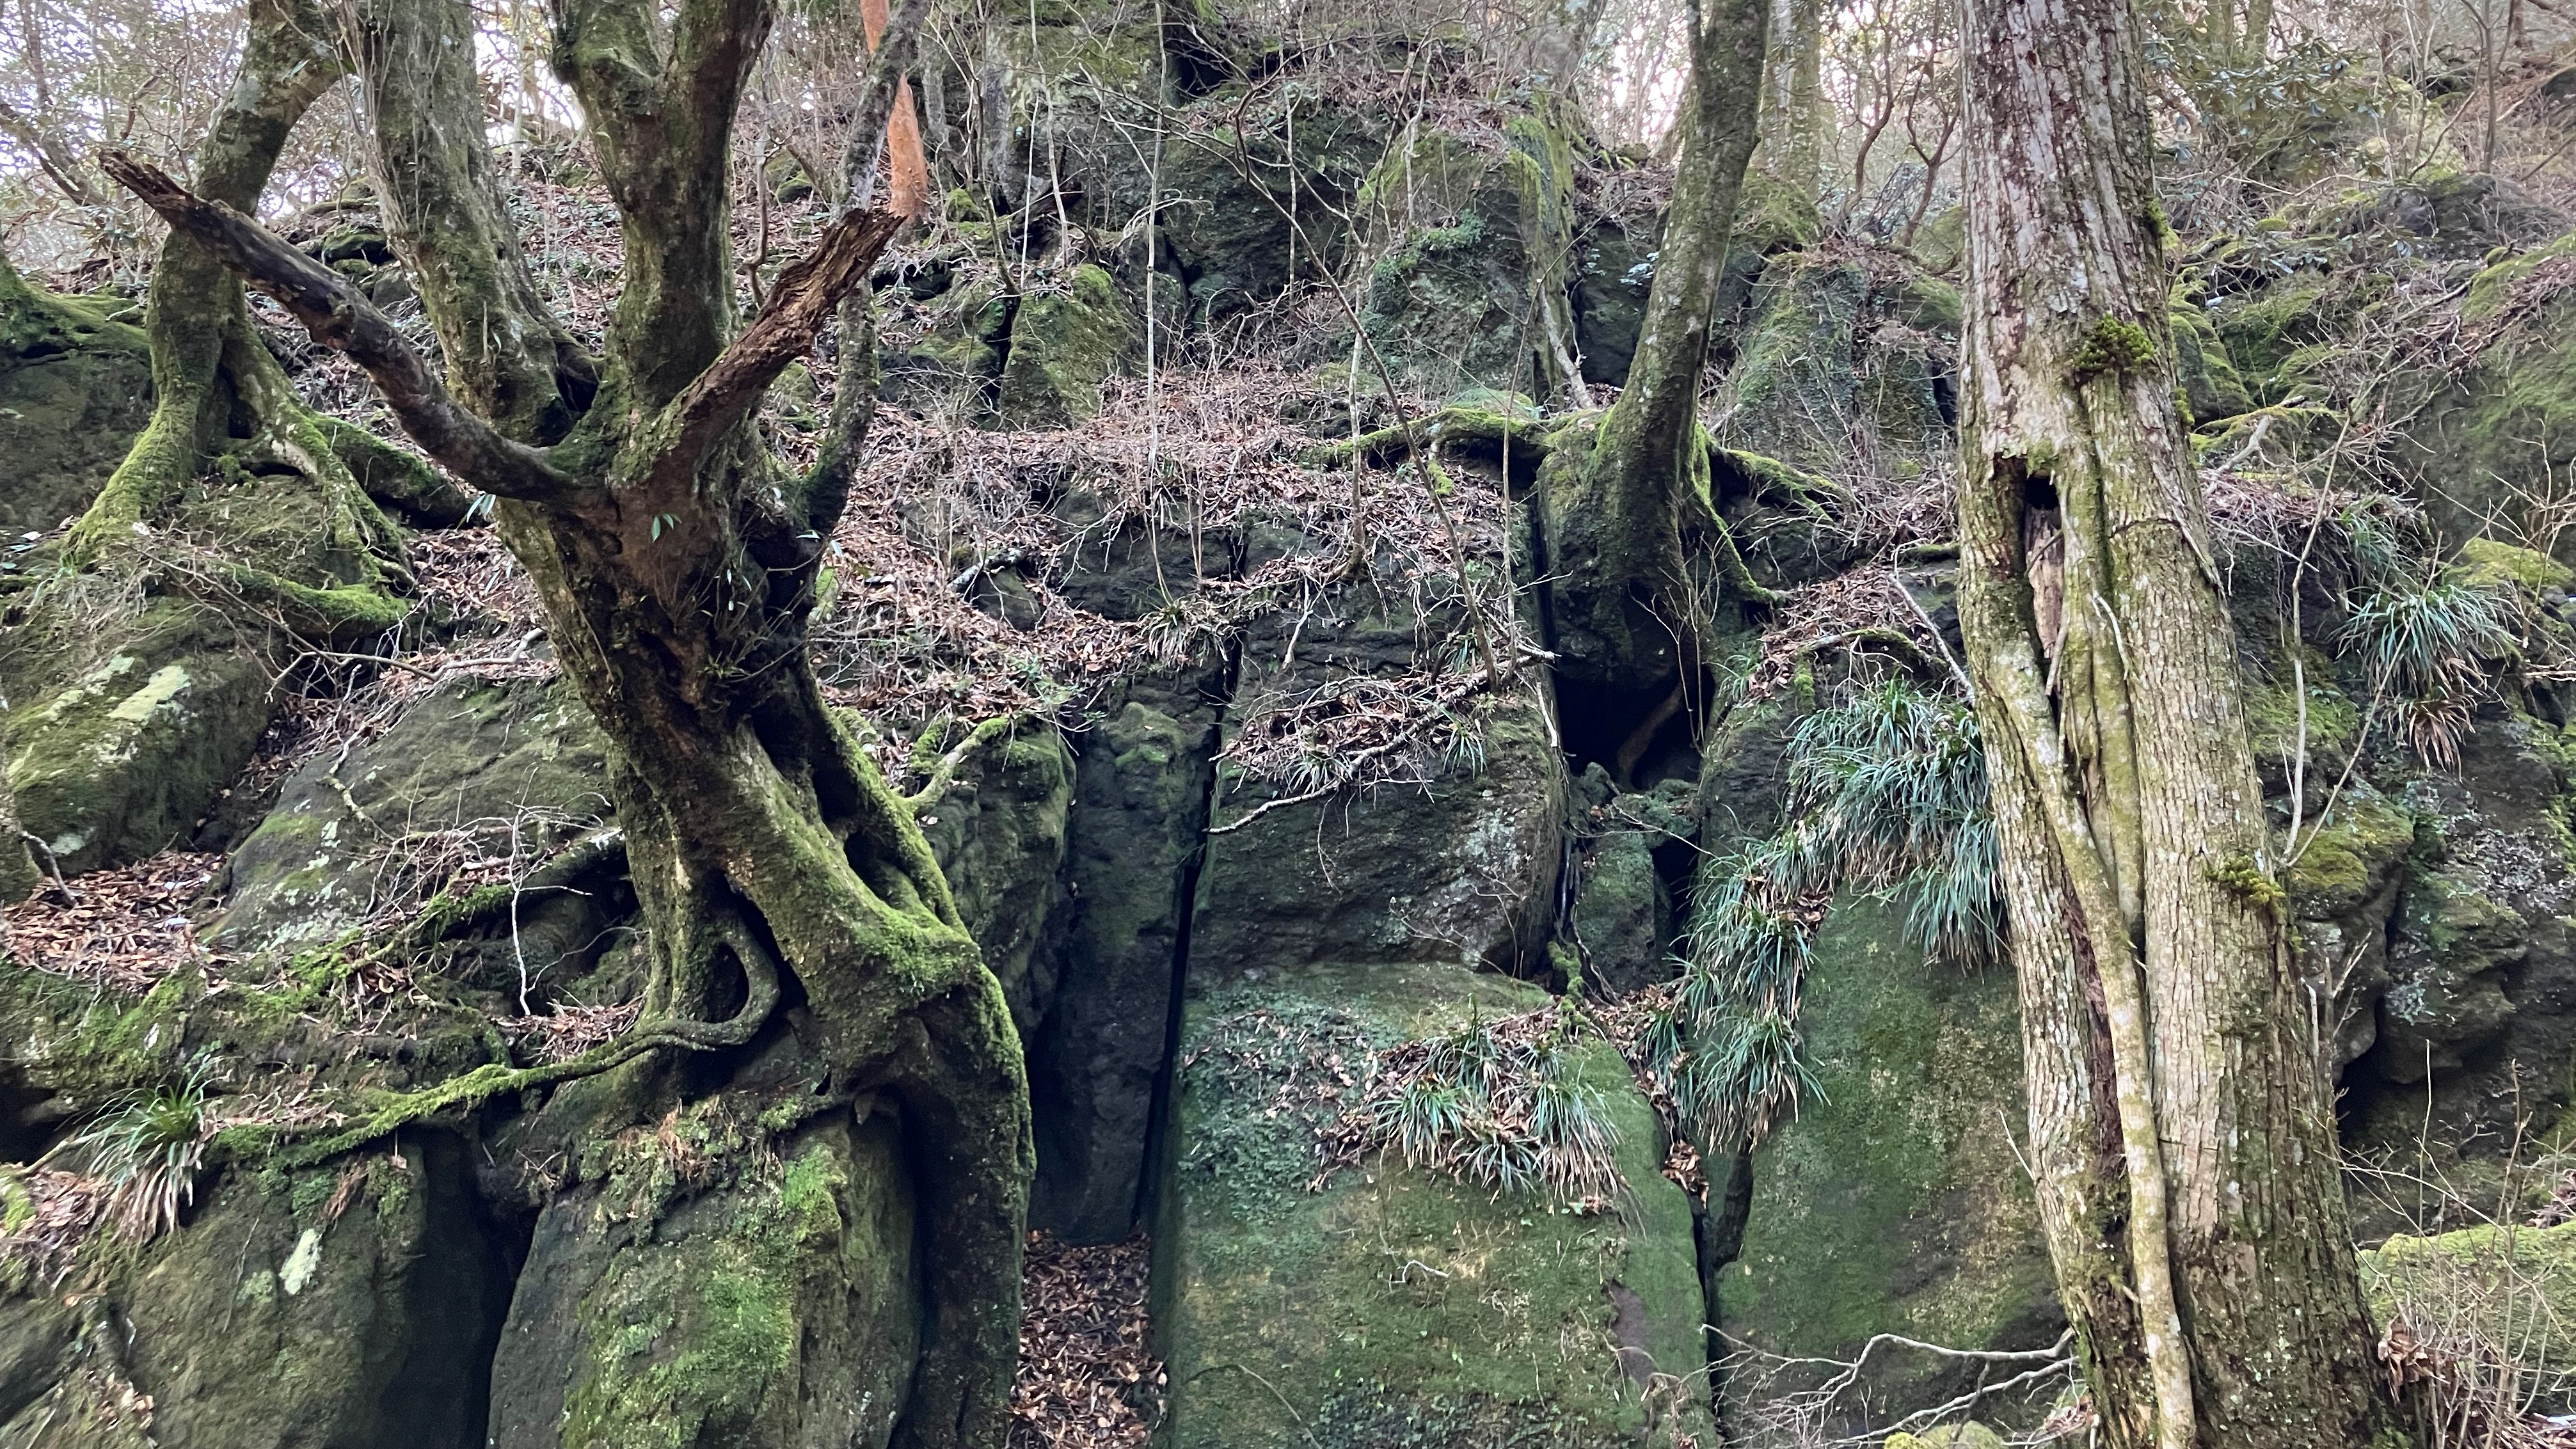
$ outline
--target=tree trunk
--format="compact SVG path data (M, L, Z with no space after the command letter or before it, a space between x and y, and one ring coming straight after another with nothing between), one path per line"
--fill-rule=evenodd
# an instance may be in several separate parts
M287 581L247 568L230 581L237 591L343 648L362 642L342 635L343 625L362 634L382 628L382 607L350 608L312 585L349 584L370 587L402 578L402 544L368 497L368 487L450 521L464 509L465 497L414 458L304 406L252 327L241 283L193 241L175 232L165 240L147 292L146 316L155 392L153 415L68 539L70 557L85 564L133 541L219 453L234 452L259 462L284 464L305 475L328 498L336 579ZM253 0L241 66L197 155L198 193L245 212L254 211L288 134L310 105L346 75L335 23L314 0Z
M2151 192L2142 64L2128 0L1969 0L1965 29L1969 238L1960 496L1963 622L1985 738L2022 994L2033 1150L2046 1229L2109 1444L2175 1449L2395 1442L2357 1281L2326 1081L2321 1080L2251 755L2225 597L2208 550L2205 508L2178 414L2165 304L2164 227Z
M999 987L964 928L918 826L820 694L805 633L869 405L844 391L818 467L794 476L760 447L753 415L770 382L811 343L901 223L891 212L850 209L774 285L763 313L737 336L726 184L734 110L773 19L769 0L683 0L666 20L656 0L567 0L556 9L555 64L580 97L623 228L626 281L598 364L576 356L526 283L493 182L472 75L464 0L362 0L354 24L384 188L448 362L452 393L346 283L245 221L124 158L109 173L369 370L411 435L450 469L496 494L503 537L535 580L559 660L612 743L612 787L646 931L645 1027L569 1068L488 1069L395 1106L328 1144L345 1148L426 1112L623 1066L592 1139L732 1088L737 1049L759 1041L770 1082L781 1054L815 1076L811 1097L897 1121L905 1181L860 1184L861 1211L917 1217L920 1241L898 1273L925 1299L918 1328L872 1346L911 1363L893 1442L914 1447L1000 1443L1017 1341L1020 1237L1033 1154L1020 1049ZM600 1360L550 1436L583 1445L646 1422L719 1424L750 1385L652 1382ZM927 5L915 0L892 18L858 127L872 156ZM824 1426L765 1423L759 1443L809 1442ZM664 1069L648 1047L710 1053L692 1072ZM608 1270L650 1244L607 1247Z
M1538 480L1546 550L1547 606L1561 687L1593 696L1609 716L1640 723L1698 670L1709 607L1686 564L1685 531L1708 531L1740 584L1750 586L1708 499L1709 460L1697 409L1736 203L1757 135L1757 105L1769 0L1706 0L1691 36L1692 67L1678 128L1683 147L1636 352L1624 391L1597 423L1591 440L1562 440Z
M1761 79L1760 152L1757 165L1811 203L1818 202L1823 165L1823 135L1826 119L1822 105L1821 56L1824 22L1822 0L1771 0L1770 27Z

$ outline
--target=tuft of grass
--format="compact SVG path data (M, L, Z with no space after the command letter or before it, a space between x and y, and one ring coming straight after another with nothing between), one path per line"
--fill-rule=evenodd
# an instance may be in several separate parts
M2339 639L2359 657L2375 694L2393 708L2419 755L2428 765L2456 766L2458 741L2466 734L2474 707L2494 697L2496 669L2517 656L2520 647L2519 606L2510 593L2479 584L2390 572L2354 600Z
M1671 1095L1676 1112L1699 1127L1707 1150L1739 1149L1759 1141L1813 1084L1800 1059L1796 1019L1813 931L1837 892L1851 888L1905 904L1905 934L1931 958L1966 969L1999 960L2002 944L1999 854L1987 798L1982 746L1967 702L1891 681L1859 690L1800 721L1787 746L1789 824L1775 835L1701 866L1678 980L1642 1035L1644 1066Z
M183 1208L192 1202L209 1135L205 1114L207 1090L203 1075L194 1074L179 1084L128 1092L84 1129L53 1150L78 1160L86 1174L106 1184L103 1217L130 1243L140 1245L177 1226Z
M1327 1136L1327 1161L1348 1166L1372 1151L1392 1151L1412 1166L1500 1193L1547 1191L1583 1211L1600 1210L1627 1188L1614 1159L1621 1136L1600 1091L1577 1080L1574 1053L1584 1026L1568 1006L1491 1020L1478 1015L1446 1035L1398 1045L1376 1055L1360 1102Z

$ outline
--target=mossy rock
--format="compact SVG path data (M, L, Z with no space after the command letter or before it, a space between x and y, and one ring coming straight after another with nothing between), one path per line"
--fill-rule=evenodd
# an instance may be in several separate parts
M2340 201L2322 221L2322 231L2372 240L2399 256L2448 261L2480 259L2500 247L2523 248L2543 243L2568 231L2568 215L2534 198L2519 184L2503 176L2457 171L2436 171L2365 191Z
M2220 422L2251 410L2252 400L2214 324L2200 308L2178 300L2167 310L2178 378L2191 423L2197 426Z
M1946 399L1956 362L1938 333L1942 322L1956 327L1956 295L1905 266L1831 248L1775 255L1761 271L1729 381L1733 402L1717 431L1728 443L1812 473L1842 475L1852 471L1855 447L1881 452L1890 471L1902 472L1952 445ZM1896 329L1870 325L1876 317L1900 322Z
M2254 296L2225 298L2209 317L2252 403L2277 404L2297 392L2306 380L2302 350L2330 342L2335 332L2330 303L2330 280L2323 272L2301 272L2279 279Z
M2436 1349L2508 1358L2523 1372L2522 1384L2537 1395L2528 1406L2543 1415L2576 1412L2576 1222L2542 1228L2487 1224L2431 1236L2393 1236L2360 1254L2362 1285L2375 1319L2383 1325L2402 1319L2421 1341Z
M1885 1332L1972 1351L2045 1348L2063 1323L2033 1193L2012 1141L2023 1114L2017 984L2008 970L1965 973L1927 961L1901 937L1901 911L1873 901L1834 906L1819 931L1801 995L1798 1028L1814 1086L1754 1154L1751 1201L1740 1253L1713 1277L1718 1327L1764 1352L1798 1358L1852 1359L1872 1336ZM1975 1379L1976 1369L1945 1358L1890 1352L1871 1358L1863 1391L1849 1397L1832 1433L1862 1432L1872 1411L1901 1413L1942 1403ZM1793 1375L1772 1392L1812 1386Z
M2445 538L2458 543L2481 535L2491 517L2518 517L2530 498L2546 495L2576 462L2576 291L2563 279L2568 259L2576 257L2576 236L2483 270L2472 281L2462 309L2463 322L2480 344L2474 366L2423 377L2423 404L2405 434L2406 460L2425 481L2418 493L2428 516ZM2576 560L2576 550L2561 546L2562 557Z
M1520 698L1485 716L1482 768L1444 770L1426 784L1390 783L1271 811L1241 829L1209 838L1193 928L1192 970L1215 979L1307 961L1363 959L1445 960L1473 965L1514 964L1543 933L1561 853L1564 768L1535 702ZM1288 791L1248 781L1220 766L1214 823L1228 825Z
M49 533L84 511L107 481L151 413L152 385L148 345L139 327L108 318L111 308L140 318L140 308L112 297L96 301L56 296L24 283L0 257L0 453L10 464L0 475L0 531L13 543L22 533Z
M1046 938L1073 805L1074 761L1053 723L1028 721L975 750L946 791L924 808L919 821L954 895L961 917L1002 986L1024 1037L1035 1028L1053 983L1033 977L1039 947Z
M1474 387L1521 391L1556 375L1549 329L1571 350L1578 335L1569 295L1574 232L1572 160L1569 139L1544 111L1512 116L1498 146L1436 130L1420 133L1409 150L1393 151L1361 187L1359 198L1378 257L1370 271L1361 322L1381 355L1407 379L1436 394Z
M606 740L568 685L540 680L462 679L422 695L381 735L340 754L319 755L287 777L275 806L234 852L226 911L214 931L214 941L233 951L296 950L328 943L367 919L386 865L417 845L413 833L452 827L471 828L491 852L521 851L530 868L573 839L610 821ZM597 948L607 902L601 897L566 891L531 895L522 902L508 954L512 976L523 961L541 977Z
M1177 1123L1156 1232L1155 1318L1170 1384L1165 1441L1173 1449L1349 1449L1398 1443L1441 1449L1672 1444L1677 1433L1715 1442L1704 1404L1686 1398L1650 1428L1642 1387L1651 1373L1679 1375L1688 1395L1705 1362L1690 1203L1660 1175L1658 1123L1614 1051L1596 1040L1578 1049L1578 1079L1599 1091L1622 1136L1617 1158L1633 1196L1614 1211L1579 1216L1536 1195L1466 1187L1381 1159L1339 1173L1320 1191L1307 1190L1317 1164L1309 1121L1274 1105L1283 1087L1332 1109L1338 1071L1355 1074L1358 1054L1544 1004L1535 988L1443 963L1284 965L1193 999L1185 1020ZM1224 1048L1246 1029L1340 1057L1313 1080L1247 1065Z
M475 1200L467 1148L453 1139L420 1133L365 1167L340 1211L328 1211L339 1174L328 1170L306 1181L240 1169L228 1171L188 1226L155 1242L125 1280L108 1289L129 1339L124 1352L134 1386L155 1401L151 1438L165 1449L236 1449L243 1445L417 1444L424 1449L477 1449L486 1442L485 1383L509 1298L516 1247L512 1233L487 1218ZM67 1364L60 1390L81 1391L82 1368Z
M634 1131L607 1148L625 1154L603 1179L566 1192L542 1210L492 1374L490 1443L497 1449L546 1449L597 1444L632 1449L683 1449L719 1443L737 1449L798 1449L824 1443L881 1449L903 1404L924 1318L914 1260L916 1221L898 1134L884 1111L859 1120L845 1108L765 1150L740 1153L711 1165L716 1181L694 1189L678 1185L651 1132Z
M1093 417L1100 408L1100 384L1113 373L1133 345L1136 326L1107 271L1088 263L1076 267L1060 284L1022 296L1010 325L1008 347L999 378L994 415L1004 429L1065 428Z
M1026 1039L1038 1169L1031 1191L1030 1222L1072 1242L1114 1242L1133 1230L1144 1194L1158 1083L1165 1073L1172 994L1206 820L1220 712L1208 701L1222 680L1206 672L1176 677L1149 675L1128 679L1100 702L1103 718L1075 738L1074 792L1062 884L1040 973L1046 1014Z
M2006 1440L1983 1424L1973 1422L1935 1427L1918 1434L1901 1432L1888 1437L1881 1449L2006 1449Z
M2484 588L2519 588L2536 596L2552 590L2562 592L2576 585L2576 570L2541 552L2485 538L2463 540L2449 574L2454 581Z
M184 605L164 605L147 614L103 661L10 714L6 727L7 767L22 826L41 840L66 874L123 864L185 841L250 759L271 717L273 704L268 670L225 625Z

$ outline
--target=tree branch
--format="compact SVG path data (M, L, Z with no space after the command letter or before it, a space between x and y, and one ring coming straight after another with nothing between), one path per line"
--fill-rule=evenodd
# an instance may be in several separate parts
M814 249L781 272L760 315L670 405L673 438L663 458L691 468L720 437L757 407L767 388L788 365L808 352L841 299L859 284L905 220L889 210L844 211L825 233Z
M348 356L370 374L411 437L439 462L486 491L516 499L543 500L569 495L577 485L550 465L543 451L510 441L456 402L389 321L338 274L295 249L231 207L196 196L165 173L123 151L110 150L101 156L101 169L228 268L287 308L318 341Z

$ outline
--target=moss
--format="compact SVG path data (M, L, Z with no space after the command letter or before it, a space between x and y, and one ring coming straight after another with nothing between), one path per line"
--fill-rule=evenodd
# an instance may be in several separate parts
M2169 329L2174 343L2176 368L2188 414L2195 425L2217 423L2249 411L2254 404L2214 324L2200 308L2182 300L2178 293L2168 310Z
M2237 855L2206 866L2206 873L2211 880L2260 908L2275 909L2286 903L2288 897L2283 888L2251 856Z
M1544 1002L1531 987L1442 965L1299 967L1285 976L1217 991L1192 1004L1185 1034L1179 1158L1168 1177L1166 1227L1157 1239L1157 1315L1173 1387L1167 1433L1173 1449L1414 1444L1439 1449L1505 1444L1607 1446L1634 1442L1647 1418L1610 1338L1614 1293L1634 1290L1648 1333L1636 1346L1663 1371L1690 1375L1703 1363L1689 1203L1661 1177L1656 1122L1615 1053L1596 1041L1579 1054L1580 1081L1604 1092L1623 1137L1618 1161L1636 1196L1621 1212L1576 1216L1527 1194L1494 1197L1379 1160L1338 1174L1318 1193L1305 1190L1317 1167L1311 1117L1329 1118L1364 1049L1451 1030L1476 1009L1495 1016ZM1256 1061L1240 1049L1265 1041L1273 1045ZM1682 1421L1708 1431L1694 1409Z
M2365 786L2345 790L2301 844L2300 853L2287 869L2285 885L2301 915L2317 920L2361 910L2379 891L2415 839L2415 818Z
M2461 308L2462 320L2471 323L2491 322L2507 312L2534 277L2556 272L2555 264L2576 257L2576 235L2572 235L2481 270L2472 278Z
M1088 262L1074 269L1060 287L1022 297L1010 324L1008 352L1002 366L995 409L1000 425L1010 428L1066 427L1089 418L1099 410L1099 384L1112 374L1133 343L1134 324L1108 272Z
M2300 273L2276 282L2251 301L2234 304L2216 313L2212 320L2230 358L2256 403L2283 402L2303 376L2290 362L2301 347L2326 342L2331 330L2327 316L2328 279L2319 273Z
M566 1208L578 1239L598 1244L600 1256L575 1255L559 1268L588 1275L581 1282L548 1281L536 1294L574 1292L575 1298L520 1306L574 1323L580 1345L562 1409L564 1442L676 1449L714 1443L780 1449L828 1422L836 1442L877 1443L899 1408L919 1312L909 1289L911 1216L889 1129L850 1125L847 1113L781 1144L774 1157L756 1149L706 1167L649 1229L635 1223L617 1184ZM506 1363L495 1371L496 1406L531 1391Z
M1739 1256L1712 1281L1719 1329L1771 1353L1849 1360L1872 1335L1891 1332L1962 1349L2023 1349L2045 1344L2056 1290L2028 1180L2015 1155L2012 1126L2022 1120L2016 985L2009 970L1965 973L1929 966L1903 939L1901 909L1874 901L1836 904L1817 931L1797 1024L1814 1088L1754 1154L1753 1197ZM1872 1369L1872 1400L1913 1404L1937 1401L1924 1377L1940 1367L1892 1358Z
M1738 198L1730 235L1731 247L1764 255L1814 247L1822 237L1823 222L1811 189L1785 182L1758 164L1747 170Z
M2073 378L2079 384L2101 375L2123 375L2146 366L2154 357L2153 339L2140 324L2124 318L2103 316L2095 321L2068 367Z
M2360 1254L2362 1285L2374 1318L2384 1325L2400 1317L2455 1344L2514 1361L2525 1373L2524 1383L2537 1393L2531 1409L2544 1414L2565 1413L2576 1405L2576 1304L2576 1222L2547 1228L2487 1224L2429 1237L2398 1235Z
M2543 553L2484 538L2463 540L2448 575L2453 581L2481 587L2503 588L2515 585L2536 595L2547 590L2566 590L2576 585L2576 571Z
M2254 756L2259 767L2267 769L2292 758L2303 748L2310 760L2343 757L2358 739L2361 725L2360 707L2337 685L2331 660L2311 649L2301 663L2306 696L2304 721L2289 669L2277 669L2278 679L2250 684L2245 701Z
M1963 324L1963 302L1959 289L1937 277L1922 273L1909 273L1888 303L1888 310L1896 319L1915 330L1947 336L1957 336Z

